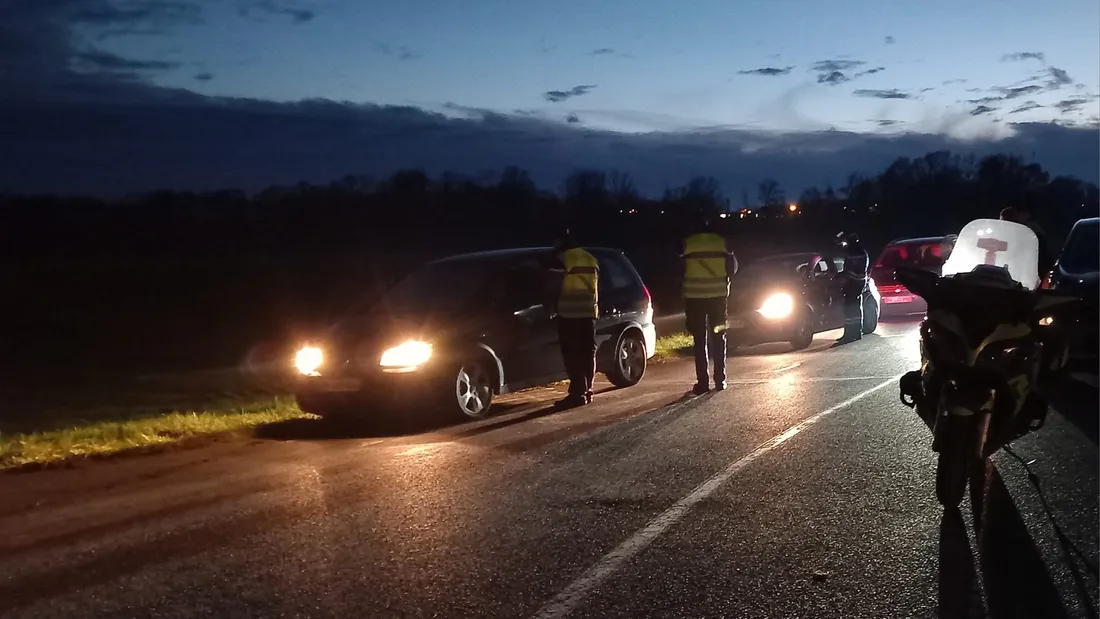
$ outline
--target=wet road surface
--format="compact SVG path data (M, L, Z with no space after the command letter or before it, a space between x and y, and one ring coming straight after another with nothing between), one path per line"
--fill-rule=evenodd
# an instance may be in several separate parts
M686 398L693 372L686 362L655 366L637 388L602 391L590 407L558 413L546 408L559 394L548 388L505 397L502 415L474 423L431 430L408 424L367 424L355 437L313 421L269 427L256 439L226 439L200 448L86 464L81 468L0 475L0 617L33 617L1080 617L1095 616L1098 504L1095 389L1079 385L1073 412L1052 414L1043 430L1016 443L1015 454L998 453L981 492L955 518L944 517L934 498L934 461L927 429L898 401L896 376L917 366L914 324L882 324L878 333L848 346L828 348L838 332L820 335L809 350L791 354L781 345L749 348L730 358L730 390Z

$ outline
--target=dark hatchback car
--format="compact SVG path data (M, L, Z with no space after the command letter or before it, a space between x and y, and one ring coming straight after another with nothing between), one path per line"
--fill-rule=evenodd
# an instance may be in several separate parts
M783 254L761 259L741 269L731 282L729 329L729 339L733 346L787 341L796 351L809 347L816 333L843 327L844 315L842 293L844 256L834 252ZM870 334L877 328L879 313L879 293L872 279L864 298L864 334Z
M924 314L927 310L927 305L922 298L912 293L896 280L895 273L898 266L906 266L923 268L941 275L944 262L948 258L957 238L956 234L947 236L901 239L893 241L886 246L875 261L871 270L871 277L875 281L882 299L882 317L887 318Z
M331 329L326 337L299 350L295 362L299 376L295 393L303 410L321 415L362 415L376 407L447 409L461 417L476 419L488 416L495 395L558 381L566 377L558 342L557 325L548 306L554 295L546 269L555 266L552 248L528 248L465 254L432 262L411 273L368 309L352 313ZM606 248L586 248L600 261L600 315L597 321L597 367L615 386L631 386L640 381L654 350L656 337L650 293L624 252Z
M1072 356L1094 360L1100 351L1100 293L1098 278L1100 268L1100 218L1087 218L1075 223L1051 272L1043 281L1042 286L1084 299L1077 315L1070 319L1071 324L1061 326L1061 330L1069 339Z

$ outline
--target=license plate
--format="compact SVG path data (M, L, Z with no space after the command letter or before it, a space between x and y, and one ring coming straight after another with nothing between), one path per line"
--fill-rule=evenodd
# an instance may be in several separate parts
M318 378L310 382L312 386L319 390L330 392L352 392L360 390L362 382L358 379L350 378L337 379L329 378Z
M737 318L730 318L727 322L727 329L737 329L745 327L745 322L741 319Z
M914 300L914 295L900 295L902 296L884 297L882 299L884 304L892 304L909 303Z

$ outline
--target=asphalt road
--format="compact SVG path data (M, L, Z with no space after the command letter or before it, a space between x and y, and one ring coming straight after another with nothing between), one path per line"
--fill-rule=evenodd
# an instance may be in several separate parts
M590 408L550 413L545 405L558 395L549 389L513 395L503 414L485 421L409 434L410 428L376 424L352 438L313 421L268 428L260 439L224 439L202 447L58 470L0 476L0 617L733 617L1090 617L1097 602L1098 457L1094 425L1054 413L1041 431L1014 446L1043 488L1038 494L1019 461L999 453L975 508L967 504L958 518L945 518L934 497L934 461L927 429L897 399L896 376L916 365L914 325L886 324L862 342L829 349L836 332L819 336L809 351L788 354L782 346L751 348L730 359L730 390L694 398L684 397L693 375L686 362L652 368L641 386L600 393Z

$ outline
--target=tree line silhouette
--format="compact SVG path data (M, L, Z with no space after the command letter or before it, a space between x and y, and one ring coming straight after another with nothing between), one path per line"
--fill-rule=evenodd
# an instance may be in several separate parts
M449 174L434 179L419 169L400 170L383 179L351 174L325 185L275 186L250 195L236 190L205 192L162 191L115 201L53 196L0 196L0 247L9 275L8 329L0 354L10 372L146 371L225 366L240 363L258 342L290 342L383 290L423 261L458 252L552 243L556 231L567 224L577 229L587 243L615 246L626 250L653 291L658 310L678 310L676 247L695 209L711 212L744 259L825 244L840 230L859 230L873 252L894 237L956 233L965 222L1014 206L1029 210L1056 250L1073 222L1100 211L1097 186L1075 178L1051 175L1039 165L1001 154L979 159L935 151L919 158L899 158L877 176L850 175L840 187L809 188L791 201L777 181L762 179L753 197L746 191L732 200L713 177L697 177L654 198L641 195L630 175L620 171L576 170L556 192L540 189L527 171L514 167L473 177Z

